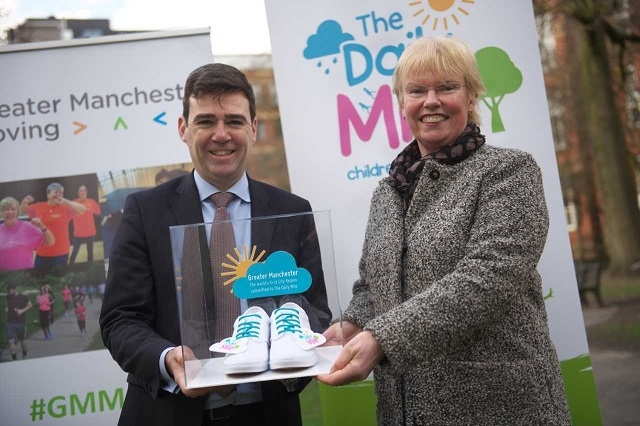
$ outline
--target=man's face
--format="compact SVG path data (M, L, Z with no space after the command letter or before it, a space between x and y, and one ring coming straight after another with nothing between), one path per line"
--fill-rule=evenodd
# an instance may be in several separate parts
M189 148L192 161L198 173L208 182L223 191L228 189L238 181L245 172L251 153L252 147L256 140L257 119L251 120L250 116L248 99L241 93L235 93L217 98L209 94L201 96L197 99L193 98L189 99L189 112L188 123L183 117L179 118L179 133L181 138Z

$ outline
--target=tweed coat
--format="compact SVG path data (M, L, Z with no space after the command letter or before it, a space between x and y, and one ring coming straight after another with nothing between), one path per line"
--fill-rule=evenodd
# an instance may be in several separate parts
M454 166L428 160L405 215L402 199L384 178L373 194L360 266L360 277L353 286L353 298L343 317L372 332L383 348L386 357L374 370L378 424L391 426L406 425L571 425L556 351L550 339L540 277L536 268L545 244L548 228L548 216L540 170L532 156L521 151L484 145L466 159Z

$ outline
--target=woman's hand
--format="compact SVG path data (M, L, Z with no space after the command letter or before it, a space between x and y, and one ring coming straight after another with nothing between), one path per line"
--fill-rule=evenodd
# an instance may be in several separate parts
M330 346L346 344L348 342L356 335L362 331L362 328L351 322L345 320L341 322L333 324L323 334L326 340L325 346Z
M370 331L362 331L350 338L338 355L328 374L315 376L317 380L328 385L337 386L366 379L373 369L380 361L384 357L384 353L380 344ZM346 330L343 329L343 333L346 341ZM335 323L331 328L335 327Z

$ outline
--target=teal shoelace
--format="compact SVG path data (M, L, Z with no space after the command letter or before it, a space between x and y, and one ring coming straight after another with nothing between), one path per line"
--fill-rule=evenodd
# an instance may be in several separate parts
M302 331L301 328L299 316L299 312L295 309L291 308L280 308L275 311L276 331L277 329L278 334L291 333L299 333Z
M253 337L259 337L260 315L256 314L251 314L245 315L239 317L238 325L238 329L236 335L236 339L248 338ZM253 318L257 318L259 320L253 320Z

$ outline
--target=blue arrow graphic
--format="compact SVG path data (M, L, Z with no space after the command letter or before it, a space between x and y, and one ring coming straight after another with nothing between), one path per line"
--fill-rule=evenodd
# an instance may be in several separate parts
M152 119L156 122L163 125L167 125L166 121L163 121L162 119L166 114L166 112L162 112Z

